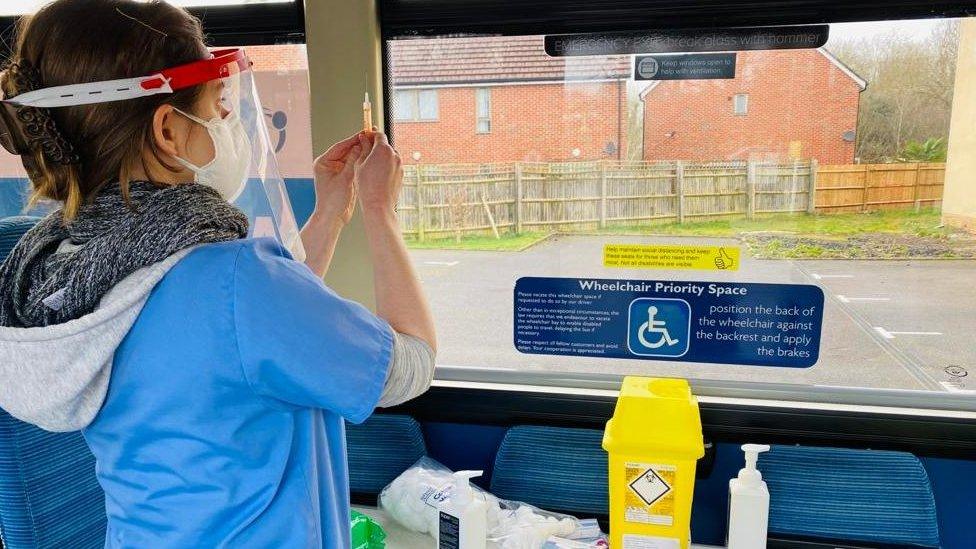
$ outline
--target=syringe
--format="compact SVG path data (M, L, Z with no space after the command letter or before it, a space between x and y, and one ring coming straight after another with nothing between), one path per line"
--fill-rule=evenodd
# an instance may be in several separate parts
M369 99L368 91L364 93L363 112L363 131L367 132L371 132L373 127L372 120L372 115L370 99Z

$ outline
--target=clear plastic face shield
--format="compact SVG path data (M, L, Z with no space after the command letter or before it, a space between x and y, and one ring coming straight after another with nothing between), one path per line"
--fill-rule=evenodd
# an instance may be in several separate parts
M209 120L189 114L194 121L204 126L214 142L213 161L201 166L192 166L180 161L195 173L198 182L214 186L227 199L246 214L250 223L249 236L274 237L299 261L304 261L305 253L283 179L280 174L259 98L250 62L241 48L213 51L211 58L163 70L157 73L136 78L45 88L21 94L0 103L0 143L13 154L28 154L30 137L25 118L30 118L29 107L50 108L111 102L173 92L199 85L208 85L203 97L219 99L222 118L216 117Z

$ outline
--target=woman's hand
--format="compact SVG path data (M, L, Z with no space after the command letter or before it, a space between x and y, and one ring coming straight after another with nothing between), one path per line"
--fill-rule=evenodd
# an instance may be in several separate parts
M373 132L370 136L359 134L360 155L356 165L355 177L362 206L365 216L379 213L393 215L402 183L403 172L401 158L389 143L385 133Z
M402 183L403 173L401 158L390 145L384 134L375 131L360 137L361 156L356 163L356 178L360 201L362 205L366 237L373 269L375 298L377 315L384 319L399 333L410 335L426 342L436 351L436 335L431 314L405 244L395 212L395 208Z
M320 277L324 276L330 265L341 230L349 221L354 213L356 201L355 170L356 161L361 157L361 146L358 134L337 143L315 160L313 168L316 199L314 211L301 231L301 237L306 253L306 265Z
M354 212L356 202L355 167L356 162L362 155L361 139L365 133L361 132L335 144L322 155L315 160L313 168L316 198L314 216L328 223L334 222L342 226L349 222Z

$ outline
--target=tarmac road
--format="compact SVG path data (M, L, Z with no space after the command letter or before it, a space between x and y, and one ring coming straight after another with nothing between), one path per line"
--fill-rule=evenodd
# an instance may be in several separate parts
M893 261L849 260L756 260L744 256L738 272L607 268L602 265L602 246L606 243L641 243L738 246L736 239L626 236L556 236L523 252L485 252L417 249L411 252L432 303L439 335L439 363L444 365L570 372L603 372L617 374L674 375L704 379L777 382L852 387L976 391L976 347L972 343L976 319L976 261L946 260ZM526 276L759 282L820 285L826 294L820 361L811 368L803 369L521 354L513 346L513 289L517 279Z

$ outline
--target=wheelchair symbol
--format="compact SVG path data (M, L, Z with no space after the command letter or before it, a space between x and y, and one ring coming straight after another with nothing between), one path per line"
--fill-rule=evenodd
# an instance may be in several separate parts
M646 347L652 349L657 349L666 343L669 347L679 343L679 339L672 339L666 325L666 321L656 320L655 317L658 313L658 309L655 305L648 308L648 320L641 325L638 329L638 338L641 344ZM660 335L659 339L654 343L650 343L644 335L650 333L655 333Z
M685 300L660 298L637 298L629 305L628 346L631 353L643 356L679 357L687 353L689 347L690 317L690 306Z

